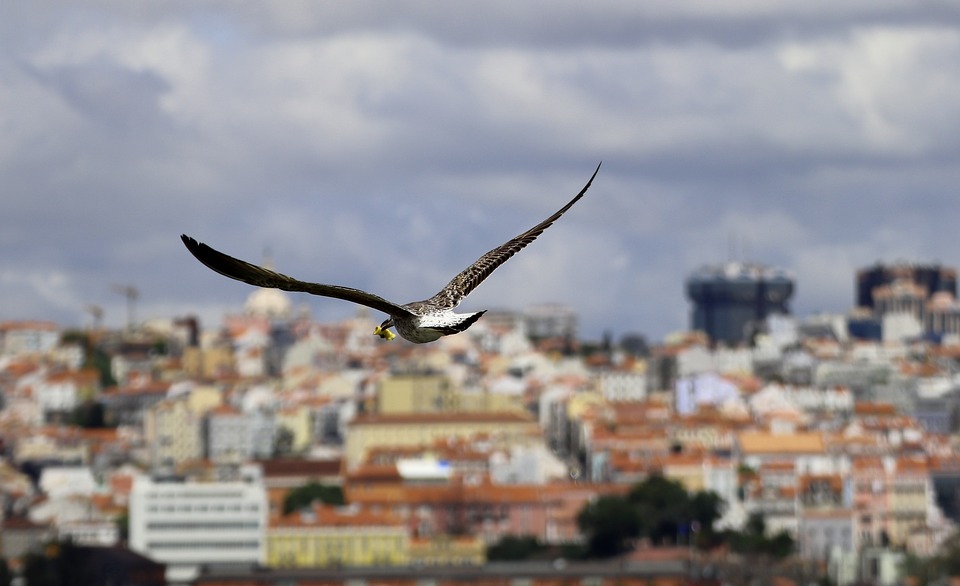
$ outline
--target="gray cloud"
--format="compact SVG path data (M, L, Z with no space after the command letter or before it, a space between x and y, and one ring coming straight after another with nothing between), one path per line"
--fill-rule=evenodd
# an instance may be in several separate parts
M234 255L257 260L268 247L279 269L299 277L364 287L403 302L429 296L475 257L540 220L578 191L599 159L605 164L590 194L528 250L503 267L465 303L475 308L561 301L578 309L586 333L644 331L655 337L687 326L683 280L698 265L727 260L732 238L743 255L796 272L796 312L845 311L852 301L853 270L876 260L936 260L957 265L955 233L960 79L960 10L950 3L854 2L679 2L645 5L612 1L554 3L548 12L535 3L315 2L251 3L66 3L46 1L3 8L0 53L0 229L0 318L51 318L66 324L81 323L86 303L106 305L108 322L119 325L125 313L112 283L133 283L142 290L141 316L200 312L209 321L243 302L250 289L209 272L186 255L176 236L185 231ZM350 314L354 308L333 300L308 300L316 315L327 320Z

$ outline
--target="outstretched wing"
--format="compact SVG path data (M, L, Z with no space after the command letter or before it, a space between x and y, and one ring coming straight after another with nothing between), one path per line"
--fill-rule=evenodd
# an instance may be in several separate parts
M600 163L589 180L583 188L574 198L558 211L535 226L510 240L502 245L492 249L452 279L444 288L427 302L443 309L451 309L455 307L486 278L497 268L535 239L569 209L586 193L600 168Z
M291 291L304 292L316 295L346 300L378 310L393 316L414 316L411 311L401 306L375 295L353 288L300 281L279 273L235 258L220 252L186 235L181 235L182 240L188 249L200 262L221 275L256 286Z

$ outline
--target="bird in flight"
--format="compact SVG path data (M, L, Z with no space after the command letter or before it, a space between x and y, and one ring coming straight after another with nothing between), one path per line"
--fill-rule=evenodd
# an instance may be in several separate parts
M354 288L301 281L277 272L226 255L186 235L180 236L188 250L203 264L222 275L255 286L307 293L346 300L381 311L389 315L372 333L390 341L396 336L389 328L395 327L400 336L414 343L432 342L444 336L462 332L476 322L486 310L469 313L457 313L453 311L463 299L497 268L535 239L578 201L588 190L599 169L599 164L592 176L578 194L562 208L535 226L486 253L457 275L435 295L429 299L403 304L398 304L373 294Z

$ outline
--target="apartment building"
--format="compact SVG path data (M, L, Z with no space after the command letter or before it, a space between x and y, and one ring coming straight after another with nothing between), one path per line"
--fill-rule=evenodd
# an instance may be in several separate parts
M275 420L272 412L259 410L248 413L242 412L227 405L222 405L208 412L206 419L206 451L209 458L215 461L225 461L267 458L272 455L276 430Z
M350 423L345 445L344 456L348 470L356 467L365 460L368 450L378 446L409 446L428 445L441 438L461 438L483 434L494 436L505 444L512 443L522 437L539 437L539 427L533 419L521 413L463 413L459 414L430 414L385 416L367 415L358 416Z
M191 409L186 395L156 403L148 412L145 424L145 436L151 447L152 464L155 469L172 467L189 460L195 460L202 457L204 449L201 415Z

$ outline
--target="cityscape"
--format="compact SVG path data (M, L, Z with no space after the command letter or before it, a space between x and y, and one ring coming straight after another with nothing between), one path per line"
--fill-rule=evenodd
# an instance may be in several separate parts
M779 268L733 261L699 268L682 284L691 312L686 329L652 341L639 334L584 340L575 307L546 303L515 310L491 310L467 331L423 346L372 335L381 317L364 308L340 323L319 323L288 292L251 288L246 303L214 324L193 317L130 319L125 328L66 328L45 319L0 321L0 584L194 584L203 586L342 584L592 584L945 584L960 572L960 435L960 317L956 269L937 264L877 263L852 273L850 309L846 314L792 315L793 275ZM134 304L136 289L123 291Z

